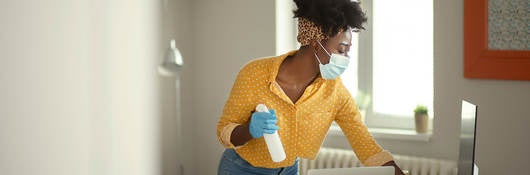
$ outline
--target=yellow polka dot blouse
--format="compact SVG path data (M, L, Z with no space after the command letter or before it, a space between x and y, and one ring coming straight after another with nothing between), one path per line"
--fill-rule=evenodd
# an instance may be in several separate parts
M292 166L297 157L312 159L315 158L332 122L335 121L341 128L347 137L352 148L361 162L366 166L381 165L393 159L390 153L382 149L371 136L366 127L360 120L361 116L351 96L340 79L332 80L325 80L320 77L307 87L303 94L294 105L289 98L282 90L275 80L280 65L287 56L292 55L297 51L292 51L286 54L275 57L257 59L246 64L239 72L224 108L217 127L217 133L220 143L227 148L234 148L239 155L255 167L274 168ZM244 145L236 147L230 142L230 135L235 127L249 121L251 114L259 103L265 104L270 109L274 109L278 118L279 133L287 158L281 162L273 162L269 153L263 137L251 140Z

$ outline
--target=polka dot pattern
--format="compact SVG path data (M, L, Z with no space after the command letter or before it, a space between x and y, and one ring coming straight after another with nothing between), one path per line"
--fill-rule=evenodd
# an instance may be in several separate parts
M274 109L278 118L279 133L287 158L281 162L273 162L270 156L264 138L253 139L242 146L236 147L236 152L243 158L255 167L276 168L289 166L293 164L297 157L312 159L316 156L333 120L338 123L347 137L352 148L361 162L365 163L365 160L385 152L374 140L361 120L361 116L351 96L340 79L332 80L325 80L320 77L307 87L303 94L296 103L292 102L275 81L280 64L288 55L294 55L297 51L293 51L286 54L275 57L257 59L248 63L240 70L225 106L221 117L218 123L217 132L218 138L222 145L228 148L233 148L229 136L235 125L242 124L248 122L253 111L258 104L264 104L270 109Z

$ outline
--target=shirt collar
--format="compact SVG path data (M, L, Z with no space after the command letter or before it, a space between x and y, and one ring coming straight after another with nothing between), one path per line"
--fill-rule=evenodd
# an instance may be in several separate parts
M272 66L272 70L270 74L269 81L267 82L271 83L274 82L278 74L279 70L279 68L281 64L287 57L295 55L298 50L294 50L290 51L277 57L273 60Z

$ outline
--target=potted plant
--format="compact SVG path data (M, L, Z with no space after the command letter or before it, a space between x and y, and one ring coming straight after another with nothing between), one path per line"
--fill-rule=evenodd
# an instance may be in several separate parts
M415 128L417 133L427 133L428 129L428 109L426 106L422 105L417 105L415 109L414 108L415 124Z

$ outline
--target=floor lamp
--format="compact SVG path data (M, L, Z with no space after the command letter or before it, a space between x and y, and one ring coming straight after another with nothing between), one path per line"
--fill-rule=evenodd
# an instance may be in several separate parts
M159 64L158 70L161 75L175 77L176 99L176 125L177 159L177 175L184 175L184 167L181 160L183 156L182 157L183 150L182 140L183 142L182 135L181 114L181 110L180 79L180 71L183 66L183 61L182 56L178 49L176 48L175 44L175 40L170 40L170 46L167 50L165 56L160 66Z

